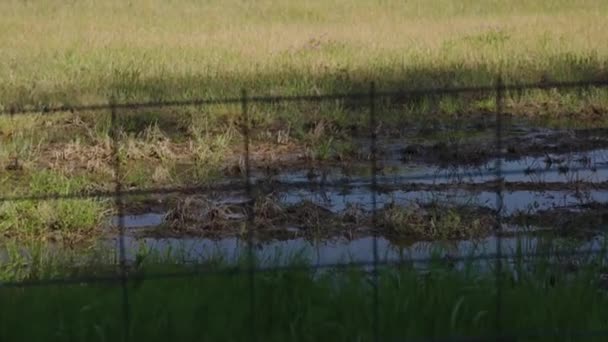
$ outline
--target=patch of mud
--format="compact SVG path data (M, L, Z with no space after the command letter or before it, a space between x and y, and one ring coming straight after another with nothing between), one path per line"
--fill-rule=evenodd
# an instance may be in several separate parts
M374 218L373 212L357 204L350 204L340 211L332 211L309 200L290 205L283 204L270 200L254 205L255 216L249 221L247 207L217 205L202 199L190 199L176 209L163 216L163 223L154 228L142 223L137 230L131 230L131 235L140 237L175 238L202 237L216 239L238 236L245 237L251 227L255 238L264 241L300 238L315 239L330 239L339 238L354 239L369 236L374 232L389 239L420 241L466 239L475 240L496 233L496 211L488 207L467 205L445 204L437 202L424 203L412 202L406 205L398 205L392 202L379 208ZM582 205L554 206L550 209L531 211L516 211L503 217L502 235L550 231L561 236L588 236L608 231L608 208L606 204L594 202ZM152 214L156 221L160 214Z
M379 138L377 142L377 159L383 164L390 166L399 163L429 165L444 168L459 166L481 166L493 159L503 156L506 160L516 160L526 157L544 157L548 154L561 154L583 152L608 148L608 128L560 130L514 126L502 140L503 149L499 154L496 148L496 140L494 131L476 131L441 129L435 133L433 138L426 138L416 131L405 134L398 138ZM259 173L270 175L280 173L286 169L295 170L303 168L337 166L371 160L371 140L366 137L341 137L342 144L350 145L349 152L330 153L327 157L319 160L313 157L305 149L289 148L279 149L285 153L269 152L273 149L269 147L251 155L250 160L252 167Z
M434 164L444 167L456 165L481 165L492 159L502 155L507 159L519 159L525 156L544 156L548 154L560 154L576 152L584 152L599 149L604 149L608 147L608 129L589 129L585 130L570 130L566 131L548 130L542 130L538 132L531 132L523 135L504 138L502 142L503 150L500 155L496 149L496 139L489 139L482 144L478 141L442 142L423 144L409 144L401 150L401 157L404 162L414 162Z
M260 193L252 203L241 193L235 192L229 195L216 197L197 195L181 196L165 201L164 214L152 213L124 217L126 227L142 236L172 237L201 236L219 238L230 236L243 236L251 228L262 239L285 239L301 237L318 238L346 237L351 239L372 234L374 230L372 193L369 188L362 187L346 190L306 190ZM416 191L398 190L376 194L376 227L382 236L399 238L406 237L417 240L476 238L490 234L495 225L494 219L497 211L497 195L495 191L483 191L456 189L445 186ZM598 231L598 226L591 221L584 224L584 216L573 223L564 219L557 221L557 217L566 217L583 212L590 217L597 218L603 203L608 203L608 191L600 189L581 191L545 190L537 191L518 190L502 192L502 214L507 222L517 225L522 231L531 226L549 227L564 232L573 229ZM114 217L113 224L119 223Z
M406 204L391 202L381 206L374 212L358 204L349 204L339 211L333 210L308 200L287 204L272 197L261 198L253 203L246 203L239 205L218 203L201 196L191 196L182 200L164 216L163 223L155 228L137 230L134 234L141 237L181 237L196 236L214 238L233 236L244 236L251 230L257 239L289 239L303 237L313 239L327 239L339 237L351 239L370 235L375 232L390 239L432 240L475 239L484 237L492 233L496 226L496 211L490 208L470 205L439 202L421 202L411 201Z
M544 210L540 210L533 214L525 213L519 213L512 216L509 221L522 226L531 226L550 227L562 234L577 235L593 235L599 232L604 233L608 233L608 203L600 203L595 202L579 205L559 207Z
M204 231L211 235L215 233L224 232L234 227L235 223L242 221L247 216L244 206L224 204L213 201L201 196L188 196L180 200L178 200L173 208L168 211L164 218L165 225L173 234L191 235L195 234L199 231Z
M501 159L501 175L504 182L513 189L528 186L531 190L538 189L548 190L608 187L608 150L601 149L584 152L557 154L547 154L540 156L523 156L516 160ZM425 164L407 163L389 164L379 161L375 179L380 189L427 190L432 186L445 185L466 189L473 187L480 189L491 187L497 176L496 159L492 159L479 166L451 166L446 168ZM370 163L353 163L340 166L321 166L302 169L289 169L270 175L257 172L253 172L253 181L259 184L268 184L273 187L306 187L313 188L369 186L373 180Z

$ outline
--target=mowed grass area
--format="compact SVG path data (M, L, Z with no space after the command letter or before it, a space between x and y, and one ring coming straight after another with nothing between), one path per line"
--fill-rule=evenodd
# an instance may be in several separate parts
M126 2L117 0L65 2L57 0L30 2L11 0L0 3L0 110L110 102L137 102L239 96L243 87L252 95L319 94L367 90L372 80L379 90L435 88L494 84L499 71L507 84L549 81L606 80L608 48L606 41L608 4L602 0L546 1L419 0L411 1L309 1L305 3L270 1L182 1L146 0ZM206 184L226 174L242 176L240 108L237 104L160 109L120 110L118 116L120 179L126 189L146 187ZM110 111L2 116L0 120L0 190L7 195L35 194L30 185L43 175L54 178L57 189L113 190L116 175ZM287 153L297 153L314 162L335 158L346 161L356 153L348 138L353 130L367 136L367 110L358 103L335 101L327 103L252 105L249 112L254 127L252 145L257 165L265 166ZM598 125L606 122L608 92L595 88L580 91L534 91L507 94L507 111L527 117L549 118L555 124ZM478 94L470 96L426 97L377 103L383 127L399 127L415 123L435 127L464 114L492 114L494 94ZM27 231L48 232L40 224L22 217L48 217L49 208L24 202L14 204L0 203L0 216ZM91 200L96 204L76 211L91 219L109 211L107 201ZM60 233L73 218L49 219ZM13 224L6 225L0 232L3 237L28 236L14 233ZM79 187L69 185L79 178Z
M476 340L495 340L494 336L508 336L510 341L604 341L608 322L608 298L600 279L600 266L584 266L573 273L566 273L562 266L541 262L505 264L498 285L495 271L483 267L493 266L495 262L468 263L461 269L451 268L438 259L423 272L406 266L399 269L380 269L377 283L378 299L374 299L374 277L359 268L336 270L306 270L306 263L294 262L292 271L280 270L256 273L252 283L246 268L234 269L210 265L197 275L175 276L180 272L189 273L194 271L185 266L172 266L169 272L175 275L169 278L145 278L168 270L151 265L143 265L133 272L127 286L129 306L128 340L166 341L170 339L195 340L250 341L255 338L265 341L373 341L375 323L380 340L413 339L417 341L444 339L451 337L482 337ZM0 338L4 341L123 341L126 324L123 303L123 293L119 282L104 282L98 284L52 285L18 288L0 288Z

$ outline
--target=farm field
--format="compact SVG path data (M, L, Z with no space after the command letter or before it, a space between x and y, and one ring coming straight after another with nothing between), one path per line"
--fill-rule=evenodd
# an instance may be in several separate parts
M603 1L517 1L508 5L497 2L464 1L456 5L450 1L371 2L313 1L302 5L261 1L253 5L238 1L174 4L163 1L148 0L131 2L25 3L17 1L2 2L0 9L9 16L1 23L0 106L6 110L33 109L34 113L13 116L3 115L0 121L0 188L4 194L19 196L115 190L115 147L123 170L118 176L126 189L205 185L228 177L239 180L244 174L240 104L132 109L120 109L114 123L108 110L37 114L35 109L73 105L155 101L238 96L243 88L251 95L310 95L369 91L369 82L374 81L378 91L494 85L499 72L505 85L583 80L606 81L605 15L608 9ZM336 168L364 169L369 160L367 107L364 103L338 100L302 103L255 103L250 106L252 168L267 171L259 177L270 181L278 172L288 175L335 173ZM380 153L386 156L389 173L407 174L411 168L445 168L446 161L459 167L492 162L495 98L492 92L448 96L432 95L413 98L380 98L376 104ZM537 164L546 161L543 152L569 154L605 148L603 125L607 100L605 89L591 87L582 89L509 91L505 94L504 111L510 120L504 125L512 154ZM72 239L87 238L112 212L112 201L88 199L42 203L2 203L3 222L0 229L7 238L47 239L48 226ZM177 204L152 209L146 198L129 199L128 211L137 212L145 209L172 210ZM548 129L537 145L537 128ZM479 141L488 141L487 149L478 149ZM576 170L576 165L566 165L560 171ZM585 154L568 158L587 161ZM121 142L114 147L114 134ZM388 159L403 159L400 165ZM571 129L582 129L573 137ZM561 146L548 146L560 140Z
M258 327L267 339L297 339L318 320L346 319L344 326L326 326L313 340L333 334L347 340L372 338L373 317L345 317L355 307L377 305L355 295L378 289L381 298L405 290L430 300L438 321L411 325L401 332L397 315L412 316L407 297L393 307L381 306L387 337L496 334L491 296L476 296L497 289L494 256L550 255L541 268L536 257L520 262L535 270L508 292L504 330L521 331L530 328L600 330L607 325L601 317L603 258L564 260L554 253L603 252L608 216L608 2L597 0L495 0L327 1L288 2L119 0L66 2L57 0L30 2L11 0L0 3L0 194L0 295L18 307L31 307L43 295L51 308L66 300L59 289L14 290L12 284L70 277L73 265L85 273L109 267L114 277L125 267L136 267L148 253L164 255L174 272L219 256L230 267L248 253L271 260L291 260L287 255L306 252L309 265L364 264L353 273L317 280L316 275L287 272L260 276L259 301L265 302L273 286L290 286L319 301L276 308L309 315L280 323L292 327L275 334L266 320ZM186 316L214 306L195 307L210 298L197 289L240 291L244 302L248 289L245 275L230 280L178 279L181 294L161 290L174 279L139 283L136 274L127 292L134 294L133 336L143 336L136 324L147 318L134 313L160 292L159 304L177 297L185 308L179 315L156 316L168 336L204 336L180 326ZM120 287L112 280L109 289L92 283L74 290L74 307L66 307L65 315L90 307L91 318L107 316L120 302ZM55 331L57 338L112 340L121 333L119 321L93 329L86 317L79 321L84 330L68 330L77 322L66 316L65 327ZM519 319L520 307L543 306L570 290L581 295L555 306L555 316L534 311L528 325ZM573 266L578 270L546 296L533 297L546 288L546 268ZM368 265L401 264L419 260L415 271L383 267L382 285L368 287ZM456 284L444 293L420 279L439 257L441 281ZM466 267L468 259L486 261L485 266L463 275L449 267ZM19 338L7 323L0 328L0 340ZM232 305L242 316L234 324L247 325L246 303ZM581 315L569 325L565 323L571 304ZM352 278L353 284L331 292L332 285ZM115 298L100 304L86 302L97 295ZM339 303L328 312L319 302ZM206 337L220 339L221 331L210 331ZM40 323L48 312L39 307ZM161 265L150 264L151 275ZM273 321L275 312L261 315ZM447 333L431 334L433 327ZM448 268L441 262L454 259Z

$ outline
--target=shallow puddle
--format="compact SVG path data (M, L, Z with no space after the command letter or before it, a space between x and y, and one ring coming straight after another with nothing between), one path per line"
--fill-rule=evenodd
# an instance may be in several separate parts
M527 182L531 183L554 182L570 183L575 182L602 182L608 180L608 150L603 149L586 152L547 155L539 157L525 156L515 160L501 159L501 173L505 182ZM377 181L379 185L402 185L406 183L435 184L443 184L464 183L469 184L484 183L496 180L497 174L496 170L497 160L493 159L479 166L464 165L448 167L417 163L403 162L396 160L380 160L379 164L383 166L377 173ZM348 182L348 186L362 186L371 184L371 163L359 163L340 167L329 167L317 169L301 170L287 170L272 176L273 180L288 184L293 183L329 184L337 182ZM267 181L268 177L260 173L254 173L253 181Z
M255 256L264 263L275 265L280 261L293 260L290 256L304 257L314 266L321 266L339 263L374 263L374 239L370 237L351 240L339 239L315 242L303 239L258 243L254 248ZM498 239L495 235L475 241L469 240L437 242L416 242L408 244L397 244L383 238L377 238L377 260L382 263L407 262L424 263L433 257L447 257L461 259L490 259L497 253ZM134 260L137 251L147 250L161 256L171 255L184 262L200 262L220 255L226 262L236 262L238 258L247 255L249 251L246 239L230 238L217 240L203 239L155 239L151 238L137 239L125 237L127 260ZM521 235L517 237L500 237L500 253L504 256L514 256L519 253L528 254L562 251L597 252L602 250L606 242L602 236L596 236L586 240L576 241L539 235ZM116 244L115 240L104 241L106 248L114 248Z
M122 223L117 216L111 219L111 225L116 226L122 224L124 228L135 228L150 227L157 226L163 223L164 218L164 214L158 213L145 213L147 214L131 215L126 215L122 217Z
M585 192L563 191L512 191L503 193L503 215L509 215L519 212L532 213L536 211L566 207L573 207L588 203L598 202L603 203L608 202L608 191L598 190L590 190ZM400 205L407 205L414 202L420 204L437 202L458 205L470 205L496 209L497 197L496 192L486 191L477 192L464 190L438 191L403 191L399 190L388 193L376 194L377 208L382 208L385 204L394 203ZM365 210L372 210L372 195L368 188L354 188L347 193L339 191L316 191L300 190L285 194L281 199L285 204L295 204L304 200L308 200L337 212L344 210L350 205L359 205Z
M459 164L446 167L434 163L408 160L404 155L405 141L380 142L382 153L378 160L377 183L381 190L375 197L378 210L391 202L398 205L441 203L497 209L498 198L494 183L497 178L496 164L501 164L501 176L505 183L518 185L502 192L502 214L506 217L523 212L530 213L564 207L575 212L588 203L608 203L608 188L595 186L608 180L608 149L603 148L582 152L563 153L563 145L559 149L560 153L533 153L525 156L514 153L500 160L489 158L475 166ZM272 193L281 205L295 205L307 200L337 213L354 206L368 212L373 209L371 166L368 160L340 165L294 169L287 168L271 174L258 170L251 173L254 183L277 182L283 186L271 187L261 192ZM286 255L306 256L315 266L343 262L355 262L364 263L373 261L374 239L368 236L347 240L341 238L314 242L301 238L260 242L255 249L256 255L265 260L287 260ZM236 237L218 239L192 238L136 238L134 234L127 234L126 238L128 258L132 259L141 247L163 255L174 253L185 261L196 261L218 255L235 260L248 251L248 242ZM381 262L393 262L403 260L424 260L436 254L456 257L492 255L497 252L497 236L490 236L482 239L441 242L422 241L405 244L392 242L384 238L376 239L378 257ZM520 233L518 237L501 237L501 254L532 253L542 250L552 250L565 243L570 249L574 240L576 250L600 249L604 239L597 236L580 240L558 238L555 234L537 233L533 235ZM537 148L536 142L548 147L557 146L562 141L552 141L555 131L522 129L526 146ZM161 213L149 213L142 215L124 217L124 227L131 229L144 228L160 225L164 219ZM235 191L213 199L215 203L242 204L247 198L244 191ZM115 240L105 240L104 246L112 248ZM362 149L369 148L369 142L361 138ZM289 188L295 183L305 186ZM115 226L119 222L114 218L112 222ZM514 231L521 231L523 227L516 227Z

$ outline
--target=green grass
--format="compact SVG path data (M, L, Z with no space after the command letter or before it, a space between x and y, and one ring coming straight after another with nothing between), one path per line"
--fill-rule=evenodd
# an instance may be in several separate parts
M175 6L160 0L140 0L125 4L116 0L103 5L90 2L60 4L55 0L32 4L15 1L3 2L0 11L12 14L1 25L0 42L3 47L0 58L0 97L0 107L8 108L28 106L106 102L111 95L120 101L137 101L237 96L244 87L252 94L310 94L367 90L372 80L381 89L410 89L463 86L492 85L500 71L507 83L592 79L605 79L608 50L604 43L608 6L602 0L517 0L507 6L497 1L469 0L456 5L447 0L417 1L312 1L305 4L285 3L269 0L248 4L236 0L199 3L191 1ZM606 91L592 91L591 95L580 97L568 93L548 97L540 92L526 92L508 99L507 104L512 110L527 114L580 111L594 105L606 109ZM487 95L473 101L469 98L432 98L413 101L412 115L427 111L453 113L487 107ZM285 114L293 121L299 113L310 114L310 109L291 106L276 114L268 108L252 109L252 113L268 123ZM212 109L235 117L231 108L221 107ZM533 108L540 104L548 104L550 108Z
M39 240L61 241L66 240L80 240L96 236L104 219L110 212L109 201L90 198L92 199L61 199L39 200L3 201L0 205L0 239L17 239L26 241ZM27 181L23 185L28 191L23 193L23 188L14 187L12 195L19 195L42 196L49 195L61 196L86 190L87 183L85 178L75 178L51 172L43 171L30 174ZM12 180L10 184L15 185L18 181ZM7 197L12 193L6 192Z
M124 100L236 95L243 86L254 92L308 93L316 91L344 91L366 85L371 79L383 86L398 85L412 87L475 84L486 84L493 81L498 70L503 70L508 81L537 81L544 77L563 79L594 77L604 70L608 49L604 43L608 6L602 0L518 0L505 4L498 1L469 0L455 4L448 0L384 1L311 1L304 4L267 0L250 4L235 0L200 2L188 1L179 5L159 0L142 0L125 3L116 0L101 4L89 1L65 4L56 0L28 3L13 0L3 2L0 11L11 14L0 25L0 42L3 47L0 69L0 79L6 80L0 87L0 104L73 103L106 101L109 94L116 93Z
M196 276L141 280L146 276L159 272L187 272L190 268L178 265L161 267L143 263L135 274L139 277L128 282L130 324L128 330L130 340L163 341L170 339L185 340L251 341L252 326L259 340L270 341L369 341L373 340L374 292L370 275L357 268L325 272L303 271L276 271L259 273L254 276L254 315L251 310L250 280L244 268L242 273L234 273L220 264L209 264L205 269L228 272ZM590 264L571 274L564 273L558 266L539 261L523 267L518 263L502 276L500 316L496 313L497 294L496 273L479 268L480 264L468 263L464 269L453 269L438 261L422 272L406 267L399 269L380 269L378 286L378 330L381 340L436 338L454 336L492 336L498 334L495 321L499 317L503 334L541 334L541 338L517 339L524 341L578 341L577 332L588 330L604 330L608 325L608 298L606 292L598 287L599 268ZM0 288L0 338L4 341L123 341L124 323L121 288L119 283L104 283L96 285L85 284L15 288ZM602 341L603 337L589 338L585 341ZM294 266L303 267L306 263L294 261ZM492 266L493 261L481 263Z
M434 207L424 208L418 205L405 206L388 205L379 212L379 223L388 233L401 238L406 237L421 239L432 240L465 239L474 239L486 235L495 224L489 214L481 215L465 207L455 208L448 208L440 206Z

